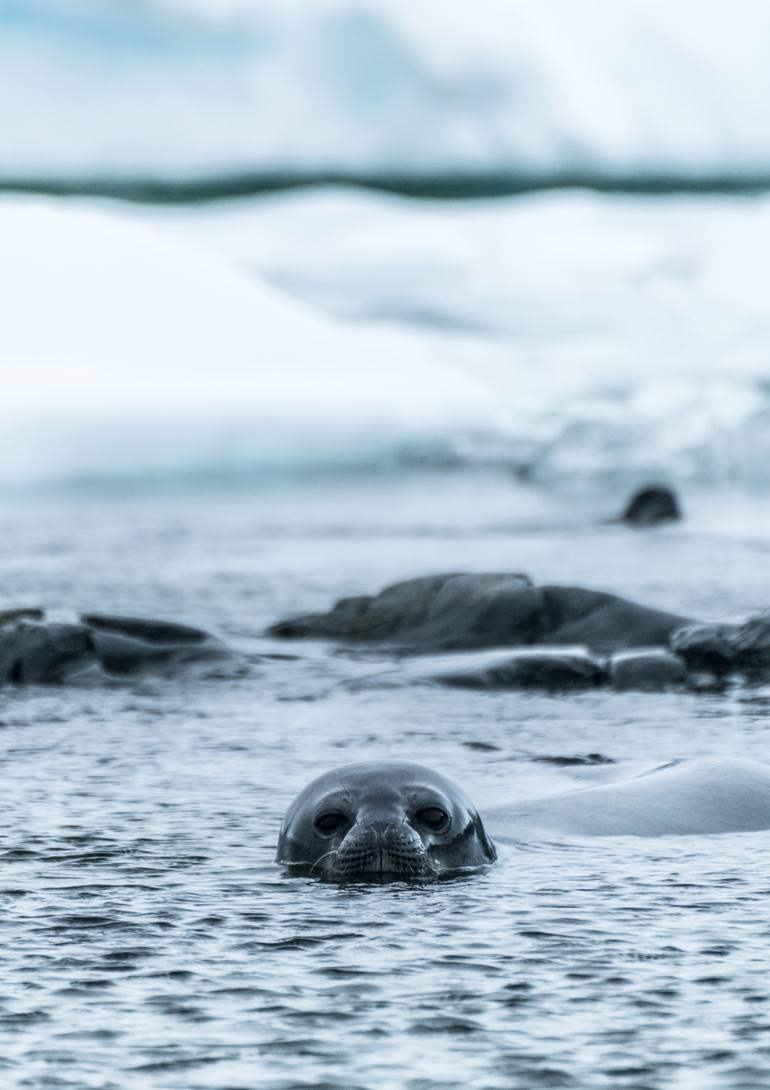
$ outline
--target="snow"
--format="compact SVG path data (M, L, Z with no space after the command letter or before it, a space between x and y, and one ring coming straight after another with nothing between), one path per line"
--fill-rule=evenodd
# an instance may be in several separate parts
M492 462L541 478L589 479L608 474L713 480L765 480L768 474L770 323L763 294L770 272L770 200L614 199L578 192L468 204L419 202L340 189L181 210L6 195L0 202L0 361L5 387L0 409L0 480L207 472L288 472L396 464L417 458L446 464Z

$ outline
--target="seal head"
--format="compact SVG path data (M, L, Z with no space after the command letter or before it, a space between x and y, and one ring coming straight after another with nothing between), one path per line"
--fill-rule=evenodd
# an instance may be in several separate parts
M455 784L429 768L406 762L377 761L343 766L326 773L309 784L289 807L278 838L277 861L297 872L315 874L330 879L433 877L484 866L496 860L496 851L474 807Z

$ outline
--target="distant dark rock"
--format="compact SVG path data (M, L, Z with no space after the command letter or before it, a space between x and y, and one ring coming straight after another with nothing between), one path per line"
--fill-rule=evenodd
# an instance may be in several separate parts
M523 689L531 688L562 691L597 686L606 681L606 674L603 663L586 652L574 651L558 651L550 649L525 649L504 656L499 656L487 665L478 665L437 675L436 680L445 685L457 687L479 689Z
M671 687L685 684L688 676L686 664L683 659L664 648L652 648L644 650L622 653L612 656L609 665L609 675L612 686L617 689L652 690L659 691Z
M98 665L93 642L88 631L84 626L75 624L42 624L23 621L13 626L4 626L0 632L0 683L44 683L61 682L86 669Z
M202 630L179 624L139 618L88 614L80 618L91 635L96 654L103 668L110 674L125 675L156 669L175 669L185 665L230 657L232 653L224 643Z
M739 667L754 670L770 670L770 610L765 610L749 620L735 630L730 639L730 643Z
M147 672L176 672L191 664L231 658L234 654L225 644L203 631L186 626L137 618L87 615L77 624L41 623L42 611L20 610L6 612L7 621L0 627L0 684L59 683L82 677L122 676ZM19 619L32 614L35 620Z
M554 765L558 767L587 766L611 764L617 763L614 759L598 753L588 753L590 754L575 756L537 756L529 758L532 762Z
M18 609L0 610L0 627L23 620L32 620L39 621L44 619L44 611L37 608L16 608Z
M689 669L719 676L726 674L735 668L736 660L736 651L732 641L734 627L709 624L692 624L677 630L673 635L670 642L671 650L684 659Z
M396 584L375 597L344 598L329 611L284 620L268 629L271 635L286 638L325 638L349 642L386 641L409 653L536 645L578 645L602 653L667 644L673 632L691 622L688 618L645 607L610 594L574 587L534 586L522 575L480 574L425 577Z
M152 644L196 645L212 641L212 637L203 630L178 623L133 617L97 614L84 614L80 619L82 623L92 629L116 633Z
M662 485L651 485L640 489L632 495L620 519L624 523L637 527L649 527L668 521L674 521L682 518L681 507L675 494L669 487Z
M437 633L452 623L453 616L475 610L531 586L530 578L521 574L475 574L449 573L411 579L391 585L376 596L359 596L340 599L328 612L300 616L282 621L271 627L270 634L286 638L325 638L351 640L387 640L402 637L404 633L431 630Z

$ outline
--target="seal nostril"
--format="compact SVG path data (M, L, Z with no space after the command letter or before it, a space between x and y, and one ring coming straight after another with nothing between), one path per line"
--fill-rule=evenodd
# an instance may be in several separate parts
M317 831L323 835L329 836L343 828L347 823L347 819L344 814L337 812L326 812L317 817L314 824Z

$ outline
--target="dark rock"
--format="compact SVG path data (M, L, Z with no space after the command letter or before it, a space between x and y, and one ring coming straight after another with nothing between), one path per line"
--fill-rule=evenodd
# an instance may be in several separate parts
M688 669L718 676L728 673L735 667L736 651L732 641L734 630L727 626L707 624L694 624L683 627L672 634L670 648L686 662Z
M35 623L24 621L0 626L0 683L56 683L72 679L77 675L124 675L144 672L173 671L190 664L231 657L232 653L226 645L203 631L186 626L135 618L89 615L79 624Z
M488 574L484 575L446 575L407 581L388 588L375 598L342 599L330 612L307 615L280 622L268 630L271 635L287 638L327 638L351 641L389 640L408 652L530 645L581 645L601 653L667 644L673 632L691 622L687 618L651 609L609 594L573 587L534 587L521 575Z
M559 690L593 687L607 680L603 662L583 651L558 651L550 649L525 649L511 654L497 655L486 665L477 665L438 675L435 680L448 686L479 689L515 689L528 688Z
M615 759L611 758L599 753L588 753L590 754L575 756L538 756L529 758L532 762L554 765L558 767L589 766L612 764L616 763Z
M54 683L66 680L74 674L97 664L93 642L87 629L83 625L63 624L42 624L22 622L12 627L5 627L0 634L0 683Z
M98 614L87 614L80 617L81 622L90 628L119 634L149 643L166 644L193 644L208 641L212 638L203 630L190 626L169 622L136 617L118 616Z
M648 527L667 521L679 520L682 516L680 505L675 494L669 487L662 485L651 485L638 490L630 499L621 517L621 521L636 527Z
M613 687L617 689L643 689L660 690L684 684L687 680L687 668L683 659L664 648L653 649L630 652L615 655L611 658L609 666L610 680Z
M25 620L39 621L44 619L44 611L37 608L16 608L18 609L0 610L0 626L4 626L18 621Z
M172 669L191 663L206 662L231 656L232 652L226 645L202 630L184 625L142 618L88 614L80 618L88 627L97 657L106 672L119 675L132 674L147 670Z
M737 665L741 668L751 670L765 670L770 668L770 610L766 610L750 619L734 631L730 639L730 643L734 653Z
M286 638L324 638L354 640L387 640L426 626L440 628L443 622L460 612L476 609L504 594L518 591L531 585L528 577L520 574L474 574L449 573L406 580L387 587L378 596L359 596L340 599L330 611L291 618L271 626L270 634Z

